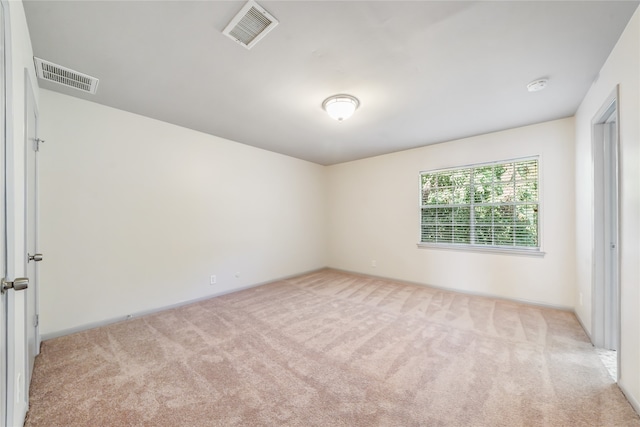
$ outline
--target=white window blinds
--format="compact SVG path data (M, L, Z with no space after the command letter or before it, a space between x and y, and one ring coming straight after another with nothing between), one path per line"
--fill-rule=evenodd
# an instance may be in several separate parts
M466 245L507 248L539 248L538 229L539 204L538 181L538 158L529 158L512 161L421 173L421 243L452 245Z

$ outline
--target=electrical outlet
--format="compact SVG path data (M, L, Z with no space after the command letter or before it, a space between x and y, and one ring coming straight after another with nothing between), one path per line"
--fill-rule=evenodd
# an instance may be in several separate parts
M240 272L236 272L234 276L236 277L234 278L240 278Z
M376 268L377 266L377 262L376 260L372 260L371 262L371 266L372 268Z
M579 294L579 302L580 306L583 306L583 294L581 291Z
M213 285L217 283L217 280L216 275L211 275L210 278L210 285Z

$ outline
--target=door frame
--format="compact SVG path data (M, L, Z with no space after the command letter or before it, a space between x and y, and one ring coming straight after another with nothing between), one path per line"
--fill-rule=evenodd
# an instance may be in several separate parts
M26 292L33 293L35 313L31 313L37 318L39 314L39 288L38 284L39 272L39 263L33 260L33 278L29 274L29 248L31 236L29 232L33 232L34 242L34 254L38 252L38 234L39 230L38 213L38 149L39 145L38 132L39 111L29 71L26 67L24 73L25 84L24 103L25 114L24 121L24 142L23 146L24 164L24 237L25 247L24 268L25 274L29 279L29 286ZM36 357L39 353L40 345L39 322L29 317L29 296L25 297L25 333L26 345L29 346L29 335L28 328L32 327L32 322L35 322L34 329L34 346L33 353ZM32 371L29 356L29 348L25 352L25 396L28 406L28 394ZM30 106L35 116L33 141L29 137L29 123L31 111ZM33 197L34 219L33 230L29 219L29 202ZM35 150L34 170L29 169L29 150ZM29 179L29 173L34 173L34 194L30 194Z
M0 80L0 93L0 133L0 223L0 273L3 277L7 277L7 250L6 231L7 227L6 216L6 189L5 185L6 161L6 143L9 134L8 130L10 97L9 92L11 87L10 46L10 30L9 7L7 0L0 0L1 14L1 49L2 56L0 64L2 76ZM1 345L0 356L0 427L8 426L8 405L12 400L9 396L7 388L9 378L13 378L13 373L8 370L8 357L9 353L8 336L8 297L6 292L0 296L0 341Z
M619 89L617 85L614 90L607 98L592 120L592 148L594 197L592 249L593 260L592 273L592 340L594 345L601 348L614 347L618 350L621 344L620 319L619 238L620 234L619 225L620 200L619 191ZM615 139L606 145L607 139L612 140L606 133L611 131L609 124L612 117L615 121ZM620 378L620 351L617 351L618 364L617 377Z
M4 59L4 137L2 143L2 152L3 184L2 189L3 219L2 223L3 231L3 256L1 260L4 264L2 272L4 278L15 278L15 226L15 214L12 208L16 204L10 203L14 200L15 178L13 157L15 151L14 136L13 105L12 40L10 6L8 0L1 0L3 11ZM2 426L9 426L14 424L15 414L20 409L16 402L16 392L15 369L16 362L15 357L15 292L7 291L3 296L4 309L3 330L6 345L2 354L2 361L4 377L2 384L4 395L2 401L3 415L0 420Z

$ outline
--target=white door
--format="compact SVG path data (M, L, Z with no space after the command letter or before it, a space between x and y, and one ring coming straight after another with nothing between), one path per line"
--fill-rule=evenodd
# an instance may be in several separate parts
M620 234L618 217L619 213L618 162L618 97L616 88L603 105L592 121L594 189L594 217L593 252L594 256L593 273L592 318L592 339L595 346L616 351L621 345L620 338L620 319L619 262L619 238ZM618 378L621 373L618 368Z
M36 355L38 355L40 346L39 323L39 262L43 259L38 250L38 153L42 141L38 137L38 113L33 90L28 72L25 69L25 81L26 85L25 94L25 153L26 165L25 169L26 193L25 197L26 203L26 218L25 237L27 252L25 259L27 263L26 269L29 280L29 286L26 291L27 307L26 311L27 333L27 370L26 389L28 398L28 386L30 382Z
M605 245L604 256L604 349L618 350L619 289L618 268L618 174L617 123L617 112L614 110L603 126L604 150L604 182L603 186L604 194L604 241Z
M26 243L24 239L26 223L24 212L26 205L26 183L24 179L26 160L22 148L22 123L17 130L14 120L14 113L21 117L22 109L16 111L15 97L23 98L24 94L13 94L13 85L11 45L10 9L8 0L0 0L0 182L0 273L2 281L0 283L0 357L0 427L22 425L28 408L27 395L28 391L27 372L27 324L26 319L28 278L20 277L26 274L25 264ZM16 130L21 136L18 140Z
M23 424L28 408L28 398L31 369L37 350L38 336L34 324L34 319L37 300L37 282L33 290L28 274L34 275L28 268L28 247L27 238L34 235L27 211L34 202L29 202L30 198L34 200L28 177L29 161L33 159L33 144L37 122L37 115L33 91L28 73L26 69L20 77L24 82L24 94L8 94L12 96L21 96L24 100L25 116L23 126L14 130L10 110L7 110L7 134L5 152L5 179L6 229L6 282L7 314L7 426L19 426Z
M27 399L29 395L29 386L36 356L40 353L40 335L38 325L38 318L39 314L38 307L38 264L42 259L42 255L38 251L38 153L42 141L38 137L38 112L29 74L25 69L25 156L26 160L25 175L26 189L25 200L26 218L25 237L27 252L25 259L27 263L27 276L29 280L29 287L27 291L27 378L26 382L27 388Z

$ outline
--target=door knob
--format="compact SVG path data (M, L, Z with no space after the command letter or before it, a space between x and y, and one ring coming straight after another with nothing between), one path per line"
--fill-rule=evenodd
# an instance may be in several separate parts
M13 289L17 291L27 289L29 282L29 278L15 278L14 281L8 281L3 278L1 282L1 293L3 293L9 289Z
M28 262L33 261L38 262L43 260L43 255L41 254L37 253L33 255L28 254Z

